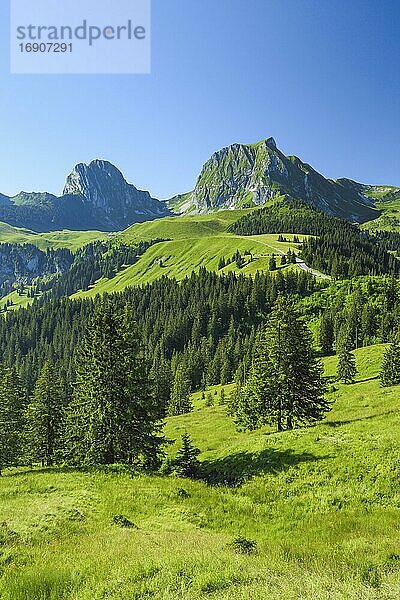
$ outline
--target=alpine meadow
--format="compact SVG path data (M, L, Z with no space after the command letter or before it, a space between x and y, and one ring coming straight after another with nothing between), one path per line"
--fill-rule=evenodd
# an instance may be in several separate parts
M400 600L400 187L398 154L400 78L398 63L399 3L292 0L286 2L226 0L181 3L176 0L50 3L46 0L18 0L0 8L0 46L10 38L10 47L0 52L0 119L3 142L0 151L0 600ZM79 36L64 43L45 43L46 30L61 26L67 31L93 23L100 36L90 42ZM40 43L20 42L17 58L13 35L16 28L42 32ZM130 41L117 39L118 23L135 23L143 37ZM11 54L10 73L4 73L3 57Z
M400 591L399 505L400 313L400 235L383 220L384 193L348 182L326 183L326 196L334 185L344 200L321 211L316 191L312 202L294 186L297 170L311 169L284 157L270 139L254 146L234 146L218 153L204 168L194 193L162 204L165 216L104 234L94 230L35 232L13 218L3 225L0 342L1 358L0 411L2 519L0 597L5 599L180 598L398 598ZM78 207L92 196L117 205L126 181L116 168L97 160L73 184L79 188ZM255 169L260 169L260 189L248 193L244 174ZM295 169L290 179L282 182L279 161ZM311 171L320 191L323 177Z

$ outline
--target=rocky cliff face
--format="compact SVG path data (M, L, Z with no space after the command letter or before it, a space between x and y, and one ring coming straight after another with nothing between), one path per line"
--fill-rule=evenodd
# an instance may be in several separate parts
M133 185L128 184L119 170L107 161L95 160L88 165L79 163L68 177L61 198L47 193L32 193L22 192L13 198L0 195L0 220L14 226L28 228L39 232L66 229L80 230L95 229L107 231L115 231L124 229L133 223L146 221L171 214L165 203L151 197L148 192L139 190Z
M286 194L304 201L330 215L338 216L354 222L362 222L376 217L377 213L373 208L373 199L363 194L356 186L346 185L342 182L327 179L297 157L287 157L278 149L274 138L269 138L253 145L234 144L215 153L204 166L199 177L194 191L186 195L181 203L181 212L205 213L217 210L240 208L261 205L277 194Z
M0 295L10 292L14 284L30 284L37 277L43 277L66 272L70 267L73 261L73 255L69 250L63 249L43 251L39 250L36 246L29 244L6 244L0 244Z
M116 167L107 161L95 160L88 165L79 163L68 177L63 192L64 196L81 196L86 207L90 207L97 218L105 222L107 229L120 230L132 223L153 219L159 217L166 216L169 212L165 204L151 197L149 192L139 190L133 185L127 183L122 174Z

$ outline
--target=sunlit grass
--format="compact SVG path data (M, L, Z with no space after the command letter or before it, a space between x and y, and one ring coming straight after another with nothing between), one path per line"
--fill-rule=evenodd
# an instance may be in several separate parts
M236 599L397 599L400 595L400 409L400 389L394 388L380 389L377 377L384 346L364 348L356 352L359 371L357 382L349 387L335 383L329 398L335 402L325 422L314 427L279 433L269 427L253 433L237 432L220 399L221 385L209 389L216 404L207 408L200 392L194 395L194 412L167 420L166 435L176 442L167 449L174 457L182 432L187 429L202 452L200 456L206 471L220 478L220 486L169 476L131 476L125 473L68 471L63 469L6 472L0 481L0 520L6 524L0 530L0 597L6 600L67 599L72 600L152 598L169 599L231 598ZM257 552L252 555L236 554L231 543L239 534L257 542ZM124 514L138 529L124 529L113 524L113 515ZM327 376L334 375L336 358L325 359ZM222 484L228 477L241 479L234 488ZM223 386L228 397L232 386Z

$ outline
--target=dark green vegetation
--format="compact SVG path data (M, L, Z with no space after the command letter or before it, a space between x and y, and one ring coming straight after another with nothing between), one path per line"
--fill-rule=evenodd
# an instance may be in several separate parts
M0 484L2 531L0 537L0 598L6 600L53 600L181 598L377 599L397 598L400 582L398 465L400 289L398 275L398 236L392 231L372 235L293 199L279 196L257 211L247 209L197 217L168 218L136 225L109 240L94 241L70 254L71 266L64 272L19 281L32 304L24 310L6 311L0 319ZM337 184L359 195L367 191L348 181ZM332 274L333 278L315 278L309 267Z
M64 383L52 363L46 362L39 375L31 398L25 410L24 419L23 435L20 441L23 451L23 457L28 464L39 464L50 467L61 458L62 445L61 441L64 423L64 413L66 406L66 392Z
M64 450L68 463L77 465L128 464L148 470L155 469L160 463L160 451L164 439L157 434L161 431L161 420L165 413L165 407L156 393L156 387L149 378L137 329L128 308L122 317L115 313L115 306L99 306L95 312L86 336L82 341L76 356L76 376L71 400L65 412Z
M303 203L289 198L285 198L243 217L231 226L229 230L238 235L252 235L283 232L311 235L303 244L301 250L301 256L308 265L331 275L335 278L349 278L360 275L398 274L400 269L400 263L389 251L400 252L400 237L384 238L373 236L346 221L325 215L322 211L316 210Z
M239 385L231 410L235 415L237 423L247 429L255 429L266 424L276 425L278 431L293 429L297 425L304 425L321 420L330 407L324 397L325 387L322 364L317 358L313 346L311 333L299 315L292 301L281 295L273 308L266 327L262 329L256 339L250 372L243 385Z
M267 427L255 432L237 432L223 405L207 408L198 395L194 395L195 412L168 420L165 433L177 443L166 448L175 459L184 431L191 432L194 446L201 448L200 463L213 475L216 485L173 476L132 476L121 469L79 471L66 469L13 470L0 477L2 528L0 595L5 600L49 599L56 600L90 600L104 597L114 600L161 598L168 600L239 599L327 600L333 598L344 600L397 600L400 581L399 552L399 453L398 440L400 397L397 388L380 388L378 374L385 347L366 347L355 352L359 373L353 386L335 384L336 390L327 395L333 406L325 421L314 427L278 433ZM336 357L325 360L325 375L333 377L336 370ZM244 543L235 542L240 538L257 543L251 553L243 552Z
M353 352L351 352L349 348L346 344L340 351L338 361L337 376L340 381L345 384L353 384L355 376L357 372L356 360Z
M193 390L201 386L230 382L238 369L249 369L249 353L259 328L264 322L280 291L303 298L300 309L311 325L325 354L332 353L343 337L349 338L352 347L388 342L399 320L400 305L398 284L394 279L381 277L360 279L357 283L344 281L333 282L318 281L306 272L293 272L259 275L253 278L232 274L221 277L203 270L180 283L165 278L143 288L131 288L110 298L119 312L127 303L132 307L132 317L137 323L146 354L152 362L154 375L160 382L160 392L170 399L174 375L181 366ZM73 373L72 353L80 340L95 306L100 301L59 299L41 306L38 302L27 309L8 314L0 323L0 353L3 360L11 366L16 365L27 388L32 389L41 368L47 359L56 362L60 372L67 381L72 381Z
M255 279L230 273L223 278L203 270L195 274L179 283L172 279L164 278L142 288L128 288L123 292L108 297L118 313L129 303L132 317L137 323L147 356L151 359L155 378L167 377L168 389L164 392L170 397L171 377L169 367L175 372L180 365L184 367L193 390L207 383L211 384L230 382L241 361L247 360L258 327L265 319L280 291L307 297L324 285L306 272L293 272L257 275ZM66 298L44 304L36 303L26 309L8 313L0 322L0 356L11 365L16 364L27 387L31 389L42 365L49 359L55 361L67 381L72 381L73 372L72 353L83 335L94 309L102 300L98 297L94 300L71 300Z
M78 290L87 291L91 285L103 277L111 279L123 268L136 263L140 256L144 254L152 245L161 240L155 240L148 242L140 242L136 245L128 245L121 243L92 242L76 252L69 270L55 279L37 283L37 290L45 294L44 301L72 295Z

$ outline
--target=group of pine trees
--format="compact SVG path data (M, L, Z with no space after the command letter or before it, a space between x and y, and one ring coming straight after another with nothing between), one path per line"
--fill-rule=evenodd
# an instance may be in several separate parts
M159 466L163 451L162 421L166 415L182 414L191 411L191 382L181 364L177 366L170 396L165 394L159 380L151 376L151 367L130 305L119 311L107 297L97 304L84 336L74 352L74 375L71 383L62 377L54 362L48 360L44 363L32 392L28 394L16 370L3 364L0 368L0 471L10 466L40 464L48 467L61 463L84 466L121 463L152 471ZM321 361L316 355L312 335L298 309L294 296L281 294L274 304L265 324L259 327L252 349L248 369L238 369L236 391L230 405L230 412L241 429L256 429L268 423L277 427L279 431L313 423L323 418L331 406L325 397L326 385ZM381 373L382 386L400 385L400 330L386 351ZM197 449L191 445L190 436L185 434L182 448L177 458L176 467L183 476L192 476L197 469ZM338 377L345 383L352 384L356 371L354 354L346 343L339 352ZM221 393L221 404L226 399Z
M129 245L121 243L96 241L88 244L78 249L68 270L55 278L40 281L37 285L38 290L45 295L40 301L41 305L45 301L71 295L80 290L87 290L89 286L102 277L113 278L122 267L134 264L147 249L161 240L157 239L147 242L140 242L136 245Z
M159 466L164 440L161 431L165 408L157 395L154 383L149 376L149 369L144 358L137 329L127 310L122 316L116 313L112 305L104 304L95 311L91 324L75 355L75 367L76 375L71 394L67 392L66 386L53 363L45 362L32 393L29 398L15 369L2 366L0 372L0 470L15 465L40 464L44 466L52 466L61 462L79 466L123 463L146 469L153 469Z
M167 407L170 414L190 411L190 390L205 390L207 386L219 384L225 385L237 378L244 380L243 373L249 373L255 341L279 294L285 294L299 300L299 309L305 318L320 324L318 332L318 345L323 356L339 353L345 342L351 350L363 346L390 341L400 321L400 298L398 282L392 278L369 278L355 282L338 282L330 285L325 281L318 281L306 272L283 272L279 270L273 274L259 274L251 278L229 272L223 277L203 270L180 283L165 277L140 289L131 289L105 297L119 314L128 303L131 308L132 320L136 322L144 353L151 366L151 374L155 382L157 395ZM72 357L76 347L80 344L85 327L101 303L101 299L79 301L64 298L43 304L36 304L21 311L10 311L0 321L0 360L9 366L15 366L30 395L41 370L46 361L57 364L57 368L69 391L75 377L75 366Z
M236 372L243 362L248 366L256 334L280 292L306 299L325 285L304 271L270 274L258 274L252 278L228 272L222 278L203 269L180 283L165 277L143 288L132 288L105 297L120 313L128 303L132 310L132 318L137 324L144 352L151 363L152 373L158 387L158 394L170 401L174 385L179 385L179 378L189 379L191 391L220 383L225 384L233 380ZM16 366L25 385L31 393L41 368L47 360L56 363L61 374L70 386L74 378L73 351L81 340L83 332L97 306L101 303L100 299L74 300L63 298L41 305L37 303L21 311L9 312L4 319L0 319L0 361Z
M159 466L165 441L162 435L162 421L166 414L180 414L190 410L190 383L178 367L169 408L158 393L156 383L149 375L150 370L144 355L138 331L130 310L126 308L122 314L116 312L112 303L106 301L97 307L87 331L75 354L75 377L70 395L54 364L45 362L32 393L28 398L16 370L2 366L0 382L0 469L19 464L39 464L49 467L61 462L78 466L101 465L120 463L153 470ZM275 423L279 431L319 420L330 407L324 396L325 387L321 364L314 353L310 332L296 310L293 299L280 295L264 328L257 337L249 375L243 385L239 385L234 410L237 423L247 429L253 429L267 423ZM198 450L192 447L189 434L184 435L182 448L176 460L176 467L183 476L194 476Z
M380 372L380 382L382 387L387 387L400 385L400 327L395 334L393 340L389 346L385 351L383 361ZM345 343L338 354L337 375L337 379L343 383L348 385L354 383L357 370L356 357L349 344Z
M389 274L397 276L400 272L400 263L392 251L399 251L400 237L373 235L342 219L329 216L322 212L311 207L303 202L288 197L278 200L272 205L253 212L241 218L230 227L230 231L238 235L250 235L283 232L310 235L302 242L300 257L311 267L328 274L337 279L344 279L364 275L374 275Z
M255 429L267 423L276 426L278 430L291 429L296 425L302 425L320 420L331 407L324 397L325 387L322 363L317 357L313 347L312 334L299 314L292 299L281 296L274 307L268 320L266 327L262 329L257 337L250 371L244 383L239 383L233 403L233 410L238 424L246 429Z

